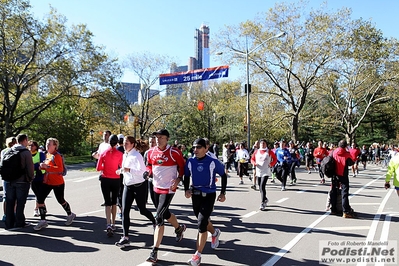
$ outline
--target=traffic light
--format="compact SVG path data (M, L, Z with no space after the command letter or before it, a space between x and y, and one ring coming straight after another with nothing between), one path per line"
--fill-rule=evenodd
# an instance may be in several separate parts
M246 94L247 92L247 88L249 88L249 93L251 93L251 84L245 84L244 91Z
M244 125L244 132L247 132L247 125Z

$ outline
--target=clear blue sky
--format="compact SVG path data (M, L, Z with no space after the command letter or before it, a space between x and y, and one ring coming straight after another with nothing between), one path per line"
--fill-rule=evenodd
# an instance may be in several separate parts
M143 52L147 51L156 54L168 55L176 59L178 65L187 65L189 56L194 56L194 30L204 23L210 26L210 40L226 25L236 25L247 20L253 20L259 12L265 12L279 1L271 0L204 0L200 1L174 0L165 1L161 0L30 0L35 17L42 19L43 15L49 12L49 5L53 6L59 13L67 17L69 24L86 24L95 36L93 41L98 45L104 45L108 53L122 60L129 54L136 52ZM344 7L352 8L352 19L361 18L366 20L371 19L375 24L377 28L381 29L386 37L394 37L399 38L399 34L396 26L399 7L399 0L331 0L327 2L329 8L334 10ZM138 82L138 78L127 72L122 79L126 82ZM317 7L323 4L323 0L309 0L310 6ZM224 62L214 61L218 58L212 58L210 66L224 65ZM233 71L238 71L237 67L230 69L231 76L237 76ZM286 2L296 2L293 0L287 0Z

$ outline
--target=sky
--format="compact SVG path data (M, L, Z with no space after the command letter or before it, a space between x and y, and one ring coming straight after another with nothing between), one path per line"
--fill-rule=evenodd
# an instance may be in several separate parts
M204 23L210 27L210 48L212 52L212 38L227 25L237 25L248 20L254 20L257 14L265 12L279 2L291 3L298 1L290 0L283 1L269 0L204 0L200 1L184 0L66 0L30 0L33 15L40 20L50 11L50 5L67 18L68 25L85 24L94 35L94 43L105 47L106 52L122 61L128 55L134 53L149 52L153 54L167 55L176 59L177 65L187 65L189 57L194 57L194 37L195 29L200 27ZM327 1L329 9L336 10L343 7L352 8L352 19L361 18L372 21L378 29L381 29L385 37L394 37L399 39L399 33L396 26L397 22L396 16L399 9L399 0L331 0ZM121 81L138 83L139 79L126 70ZM238 77L241 68L230 66L230 77ZM226 65L215 55L210 62L211 66ZM317 8L325 1L319 0L309 0L309 7Z

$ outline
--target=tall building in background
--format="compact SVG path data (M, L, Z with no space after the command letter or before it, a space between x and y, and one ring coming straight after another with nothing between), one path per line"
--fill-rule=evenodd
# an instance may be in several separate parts
M121 96L123 96L129 105L133 105L137 104L141 105L143 101L142 94L142 88L141 90L142 85L139 83L133 83L121 82L120 86L118 88L118 92L119 92ZM150 98L160 93L159 92L158 90L157 90L150 89L149 94Z
M170 73L183 72L195 70L205 68L209 68L210 66L209 38L210 30L209 26L203 23L199 29L195 29L194 40L194 44L195 52L194 50L195 57L190 57L189 60L188 65L181 66L177 66L175 63L171 65ZM166 95L173 95L178 96L182 94L187 86L189 86L187 82L184 84L168 85L166 89ZM207 82L205 80L202 86L206 87Z
M210 30L208 25L202 24L200 28L195 30L195 37L194 35L195 44L194 42L195 48L195 57L190 57L189 62L188 70L193 70L205 68L211 67L210 66L209 42L209 36Z
M181 96L184 91L183 87L185 87L188 85L184 84L175 84L173 85L168 85L166 89L166 95L169 96L173 95L176 96ZM188 70L188 66L187 65L181 66L177 66L174 62L171 66L170 71L170 73L183 72L189 71Z

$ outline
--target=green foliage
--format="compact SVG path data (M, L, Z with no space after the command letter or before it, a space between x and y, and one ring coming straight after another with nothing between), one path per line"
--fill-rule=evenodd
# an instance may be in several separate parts
M75 25L70 29L66 27L65 18L52 9L45 21L37 21L30 12L29 2L21 0L3 0L0 9L0 96L5 100L1 102L0 115L0 142L4 143L4 137L16 135L23 131L29 131L32 127L32 133L40 140L48 136L61 138L76 147L84 141L82 132L86 129L86 122L79 110L69 110L70 105L68 99L78 101L78 97L87 97L92 90L102 90L94 84L106 86L107 82L120 74L119 68L115 63L115 59L109 59L100 47L94 45L92 41L93 34L83 25ZM49 119L49 113L55 114L57 121ZM40 130L46 130L45 134L39 135ZM39 123L43 125L35 128ZM67 119L71 120L64 124Z
M72 154L79 153L79 148L83 139L85 139L87 132L85 126L85 122L77 111L76 102L71 99L68 101L64 101L53 105L44 111L42 113L31 125L28 132L30 136L43 145L48 137L54 137L58 139L60 143L59 150L65 154Z

